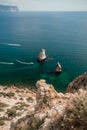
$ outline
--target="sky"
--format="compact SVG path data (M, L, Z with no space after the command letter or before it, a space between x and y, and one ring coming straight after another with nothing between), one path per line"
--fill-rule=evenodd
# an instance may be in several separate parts
M7 5L14 5L18 6L18 8L22 11L87 11L87 0L0 0L0 4Z

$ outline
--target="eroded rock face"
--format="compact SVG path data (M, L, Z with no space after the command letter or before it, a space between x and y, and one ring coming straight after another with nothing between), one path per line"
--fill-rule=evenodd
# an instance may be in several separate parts
M79 90L77 89L81 89L81 88L85 90L87 90L87 72L82 75L78 77L69 84L67 88L66 92L70 92L74 93L75 92Z
M58 93L57 93L52 85L48 84L47 84L45 80L41 80L37 82L36 85L37 86L36 99L35 111L34 112L30 117L26 117L24 121L24 119L19 121L16 125L15 130L20 130L22 127L22 130L28 130L26 129L31 130L31 129L34 130L49 130L50 125L57 117L57 119L61 117L60 116L64 113L67 102L66 97L63 101L62 98L64 98L64 94Z
M86 128L87 127L83 124L81 124L76 126L75 124L76 120L75 119L77 118L72 118L73 110L76 112L78 118L78 116L79 110L80 109L82 113L83 110L83 114L81 113L80 112L80 116L83 117L84 113L87 113L86 111L87 103L86 101L87 97L87 91L78 88L82 88L86 89L87 81L87 73L85 73L85 74L81 76L72 82L71 86L75 85L76 88L71 87L70 89L71 89L69 93L64 93L66 94L56 92L56 91L52 85L51 84L47 84L45 80L41 80L37 81L36 85L37 89L36 96L36 103L34 107L34 111L33 114L24 117L19 120L18 121L14 127L14 129L9 129L12 130L67 130L73 128L73 130L79 130L77 129L82 130L82 128ZM86 117L83 118L82 121L86 121ZM73 92L73 88L74 92L76 93L70 93L72 89L72 92ZM77 91L75 91L75 90L79 90ZM84 104L85 102L85 106ZM83 109L82 107L83 105ZM79 107L79 109L77 108ZM78 120L77 122L79 122ZM85 124L87 124L86 122ZM80 128L81 125L81 129Z

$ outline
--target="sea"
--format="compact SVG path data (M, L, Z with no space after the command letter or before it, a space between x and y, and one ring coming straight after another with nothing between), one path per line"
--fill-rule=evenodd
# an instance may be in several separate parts
M26 87L36 88L35 87L36 81L41 79L45 79L48 84L52 84L57 91L62 92L66 90L67 86L73 79L87 71L87 12L22 12L10 13L6 13L2 12L4 13L0 13L0 85L8 85L8 86L13 84L18 85L22 85ZM42 48L46 50L46 53L49 58L49 60L39 63L37 59L39 53ZM58 62L61 64L62 68L62 73L58 74L55 73L55 69Z

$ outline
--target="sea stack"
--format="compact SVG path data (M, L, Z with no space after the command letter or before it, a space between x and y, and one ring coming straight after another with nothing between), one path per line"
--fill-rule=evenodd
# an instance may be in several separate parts
M38 61L44 61L46 58L45 49L41 49L41 50L38 57Z
M62 72L62 68L59 62L58 62L56 67L56 71L55 69L56 73L61 73Z

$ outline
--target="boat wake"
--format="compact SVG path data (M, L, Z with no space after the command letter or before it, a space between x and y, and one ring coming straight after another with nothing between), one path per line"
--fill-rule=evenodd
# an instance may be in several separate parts
M15 63L11 62L0 62L0 64L9 65L13 65Z
M19 47L21 46L21 44L17 44L9 43L0 43L2 45L14 46Z
M19 60L15 60L19 63L29 65L33 65L35 63L31 62L23 62Z
M15 46L20 47L22 45L20 44L12 44L8 43L7 45L11 46Z

